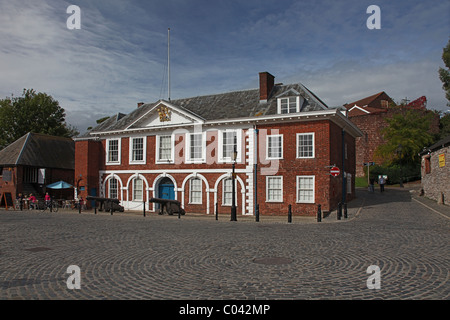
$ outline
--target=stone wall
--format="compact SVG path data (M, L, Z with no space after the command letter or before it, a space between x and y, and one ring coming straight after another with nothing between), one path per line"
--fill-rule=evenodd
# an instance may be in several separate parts
M439 203L450 204L450 146L447 146L422 157L422 164L421 168L422 172L422 187L424 191L424 195L429 198L435 200ZM439 156L444 157L445 165L439 165Z

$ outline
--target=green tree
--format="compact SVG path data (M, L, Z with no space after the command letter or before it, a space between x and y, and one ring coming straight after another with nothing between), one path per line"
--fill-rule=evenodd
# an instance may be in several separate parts
M388 126L381 131L385 142L379 146L375 152L376 161L387 166L397 165L402 166L408 166L420 164L420 157L418 154L422 151L424 147L428 146L434 142L434 138L430 131L430 124L434 114L431 112L422 113L415 110L409 110L405 112L398 112L391 118L386 119Z
M0 126L2 129L0 132L0 147L3 148L29 132L46 134L65 137L72 137L79 134L78 130L65 122L65 110L60 106L58 101L44 93L37 93L32 89L24 89L21 97L13 97L0 100Z
M443 88L446 92L446 97L449 102L450 102L450 70L449 72L450 66L450 40L449 40L446 47L443 50L442 58L444 63L446 67L446 69L442 68L439 68L439 75L440 79L443 83ZM448 106L450 106L450 103L447 103Z

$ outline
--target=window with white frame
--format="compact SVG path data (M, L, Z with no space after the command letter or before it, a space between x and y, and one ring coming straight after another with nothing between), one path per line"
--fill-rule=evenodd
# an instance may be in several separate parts
M315 157L314 138L314 133L298 133L297 136L297 158L313 158Z
M287 97L285 98L279 98L278 102L279 108L279 113L282 114L294 113L299 112L299 97Z
M223 180L223 205L232 205L232 194L233 196L232 187L232 179L230 178L228 178ZM237 202L237 196L236 179L235 182L235 199Z
M267 176L266 179L266 202L282 202L283 200L283 177L281 176Z
M120 164L120 145L121 147L120 139L108 139L106 142L106 148L107 152L106 157L106 164Z
M118 197L118 180L115 178L110 178L109 181L109 193L108 197L113 199L117 199Z
M172 141L172 136L170 135L163 135L161 136L157 136L157 161L167 163L173 161L172 150L173 152Z
M281 159L283 156L283 135L268 135L267 138L267 158L270 159Z
M190 201L188 201L192 204L201 204L202 202L202 180L198 178L193 178L191 179L190 180Z
M224 130L218 130L218 148L217 146L218 153L218 162L226 162L231 163L233 160L233 153L236 147L237 155L236 162L241 162L242 153L241 151L242 129L228 129Z
M205 145L206 142L204 133L191 133L193 134L189 134L188 143L188 160L191 161L203 161L204 159L204 153L206 148Z
M297 202L300 203L314 203L315 199L315 177L313 176L297 176Z
M222 158L228 160L232 160L234 150L236 149L237 151L237 132L235 131L226 131L222 132Z
M134 180L133 178L133 201L142 201L143 199L143 180L139 178L135 178Z
M142 137L133 137L135 138L130 138L130 163L145 163L145 148L146 150L145 139Z

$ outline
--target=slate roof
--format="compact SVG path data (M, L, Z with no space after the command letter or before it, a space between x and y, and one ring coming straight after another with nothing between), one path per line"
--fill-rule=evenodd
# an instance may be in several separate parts
M74 169L75 165L75 145L73 139L34 133L28 133L0 151L0 165L5 166L16 166L21 165L45 168Z
M420 154L421 155L427 154L429 152L433 152L440 149L450 145L450 135L448 135L434 144L424 149Z
M304 102L299 112L316 111L328 109L328 106L324 103L313 93L299 82L298 84L282 85L283 84L274 85L267 102L260 103L260 93L259 89L255 89L239 91L180 99L170 101L170 103L187 113L195 117L208 121L216 121L228 119L246 118L251 117L273 115L277 114L277 98L284 95L289 96L300 94L305 98ZM116 115L77 138L86 138L91 136L97 132L120 131L129 128L139 128L145 121L137 121L161 101L157 102L143 105L126 115Z

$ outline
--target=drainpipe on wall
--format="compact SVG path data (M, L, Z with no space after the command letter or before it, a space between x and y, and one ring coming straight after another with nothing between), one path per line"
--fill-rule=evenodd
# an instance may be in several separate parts
M257 173L258 165L257 167L258 157L258 135L259 131L256 127L256 125L253 126L254 132L254 163L253 167L254 179L254 207L253 211L255 216L256 214L256 210L258 202L257 197Z

